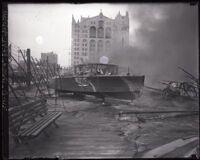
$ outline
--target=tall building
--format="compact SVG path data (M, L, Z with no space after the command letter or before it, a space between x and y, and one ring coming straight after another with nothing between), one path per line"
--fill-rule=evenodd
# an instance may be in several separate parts
M125 16L122 16L119 12L115 19L107 18L109 17L104 16L102 12L97 16L93 17L81 17L81 20L76 22L72 14L72 33L71 38L72 36L71 51L71 64L74 65L80 64L86 62L99 62L100 57L105 56L110 57L111 53L115 51L114 50L118 48L122 48L128 45L129 45L129 16L127 11Z
M48 62L49 64L53 64L57 65L58 63L58 59L57 54L56 54L52 52L47 52L49 53L41 53L41 61L45 61L46 63L47 59L48 56Z

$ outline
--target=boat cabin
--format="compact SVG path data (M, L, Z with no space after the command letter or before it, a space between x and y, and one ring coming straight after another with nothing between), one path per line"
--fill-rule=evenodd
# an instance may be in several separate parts
M85 75L89 76L104 75L108 75L106 76L113 75L117 75L118 73L118 67L117 65L109 64L92 63L88 63L90 64L81 64L74 66L74 74L77 75Z

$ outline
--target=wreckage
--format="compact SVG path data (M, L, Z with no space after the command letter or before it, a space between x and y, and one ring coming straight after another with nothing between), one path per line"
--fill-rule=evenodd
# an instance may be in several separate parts
M188 82L184 82L168 81L164 81L166 82L161 81L161 83L166 85L166 86L163 90L163 95L168 97L183 96L193 98L198 97L199 93L198 92L198 88L192 83Z
M89 64L81 64L74 66L74 71L73 75L63 76L57 77L53 79L50 83L50 87L55 89L56 92L73 93L77 95L92 95L103 99L104 102L105 98L106 97L113 97L119 99L127 99L132 100L136 98L140 93L141 90L144 85L144 81L145 77L144 75L140 76L132 75L131 76L129 72L128 74L123 76L118 74L118 66L113 64L91 63L87 63Z
M167 97L171 97L182 96L192 98L197 98L199 95L199 79L198 79L188 72L182 68L181 67L177 67L182 70L191 81L192 82L185 82L169 81L161 81L159 82L167 86L163 89L163 95Z

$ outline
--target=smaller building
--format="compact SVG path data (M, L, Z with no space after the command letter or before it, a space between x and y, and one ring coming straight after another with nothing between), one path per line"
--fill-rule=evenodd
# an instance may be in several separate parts
M47 52L49 53L41 53L41 61L46 61L46 63L48 58L48 62L49 64L53 64L57 65L58 63L58 58L57 54L56 54L52 52Z

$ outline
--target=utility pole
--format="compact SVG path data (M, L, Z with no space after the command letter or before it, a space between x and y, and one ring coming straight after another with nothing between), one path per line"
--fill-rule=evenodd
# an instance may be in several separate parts
M128 65L128 71L127 76L130 76L129 67Z
M124 50L124 38L122 38L122 47Z
M47 61L46 59L47 63L47 87L48 85L49 79L48 81L49 77L49 68L48 64L49 66L48 58L48 54L47 57Z
M31 69L30 62L31 64L30 55L30 49L27 49L26 55L27 57L27 82L26 80L28 88L30 88L31 76Z
M18 63L20 60L19 51L18 54Z

